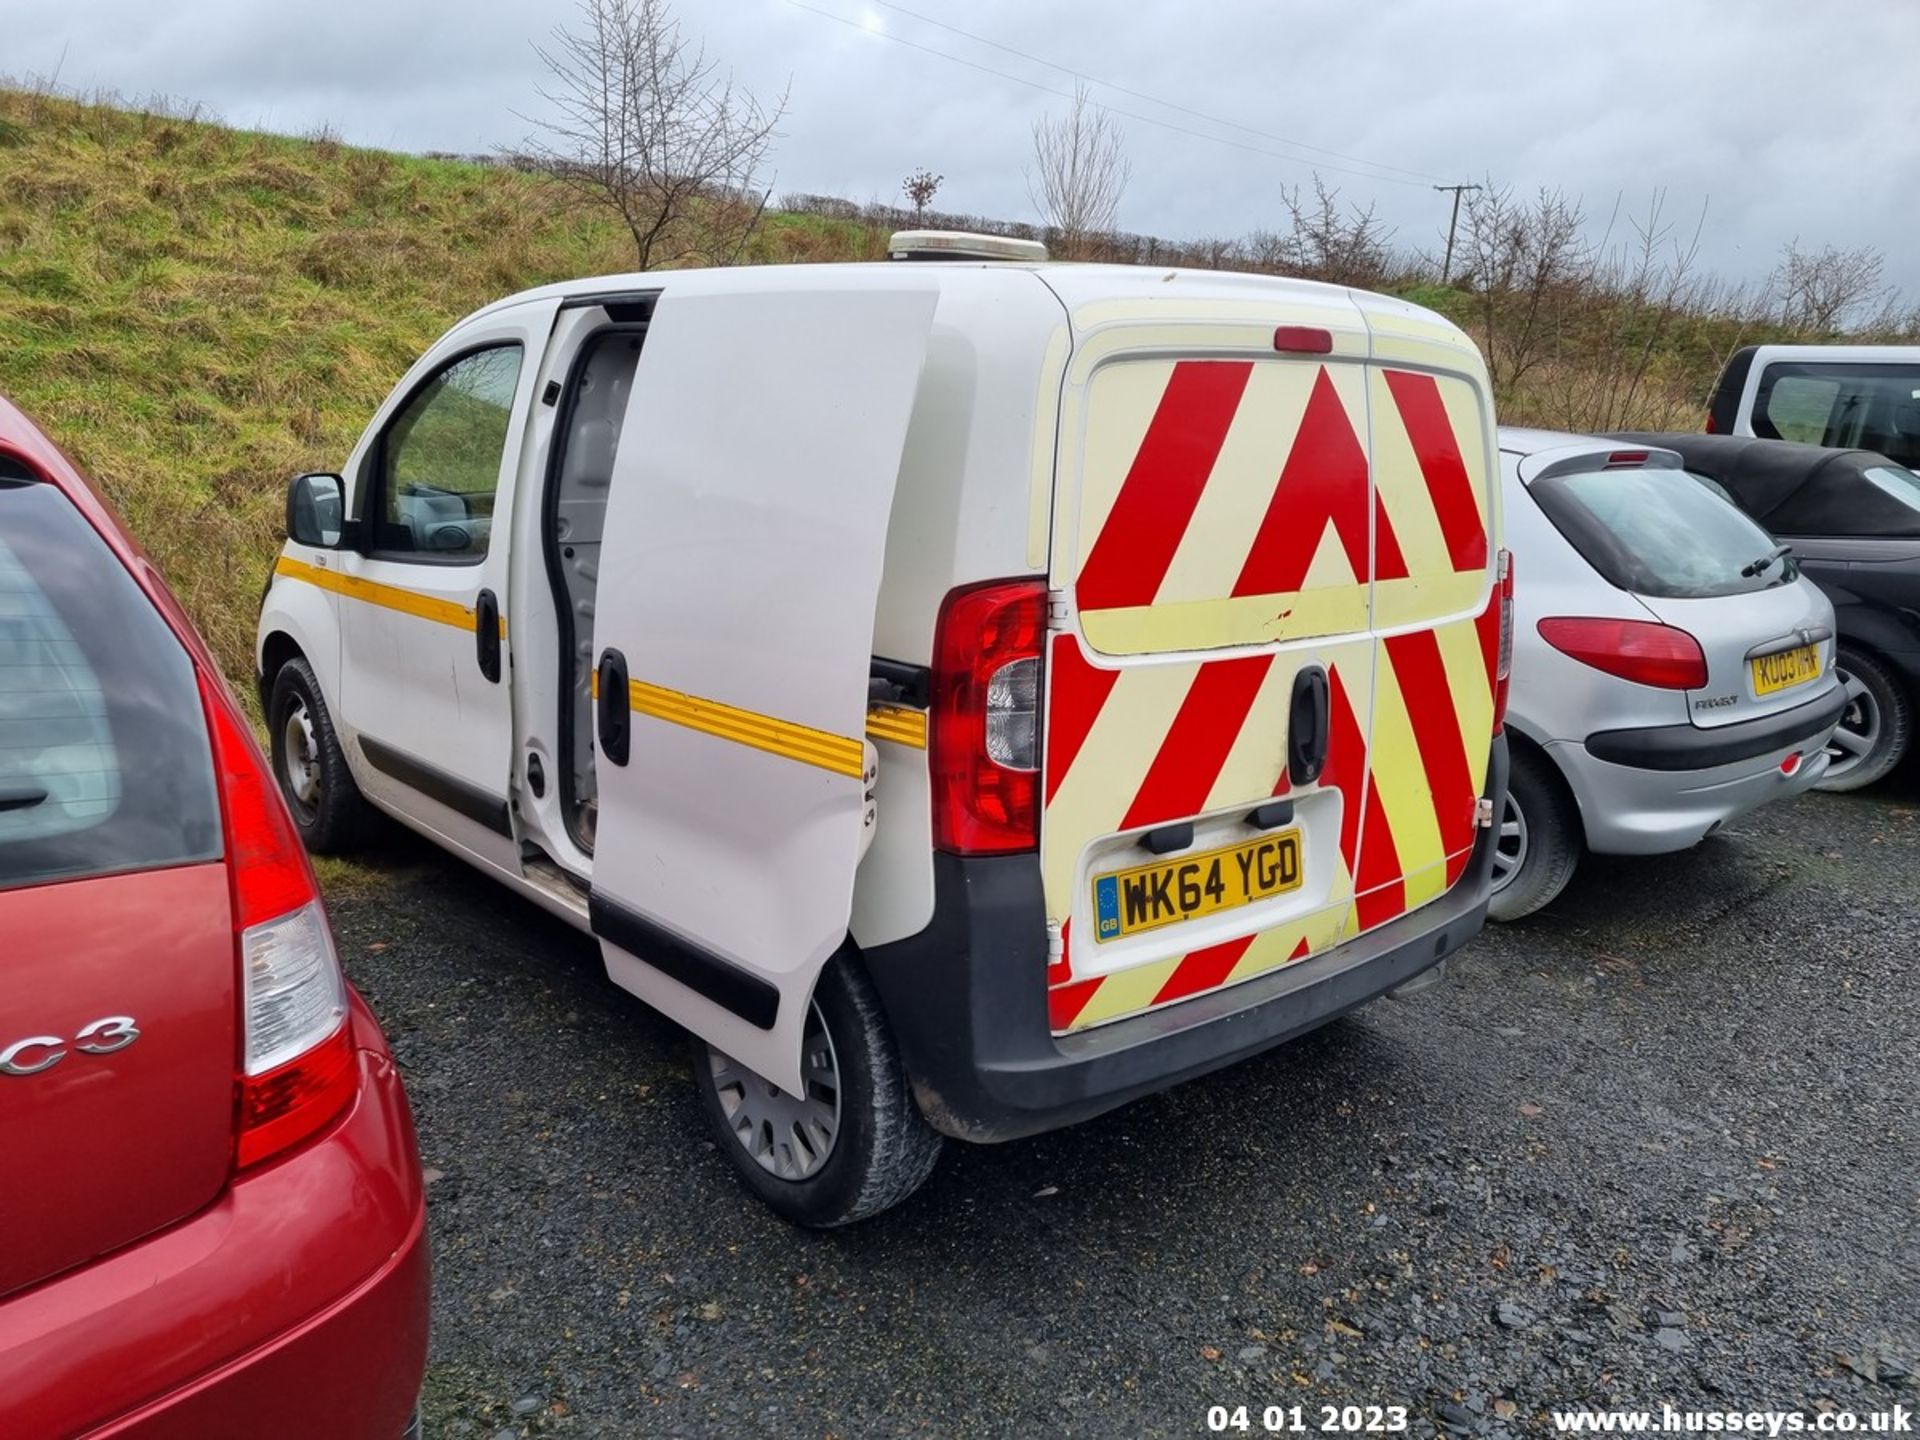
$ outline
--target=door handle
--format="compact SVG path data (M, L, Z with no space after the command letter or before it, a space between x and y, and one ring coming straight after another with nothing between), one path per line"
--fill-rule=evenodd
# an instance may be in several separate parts
M479 670L489 682L497 683L501 677L500 615L497 598L491 589L482 589L477 596L474 607L476 654Z
M625 767L629 758L631 713L627 662L620 651L610 648L602 653L597 668L596 714L600 757L613 764Z
M1312 784L1318 780L1326 764L1330 739L1330 691L1327 673L1319 665L1303 668L1295 677L1290 710L1287 741L1289 782L1295 788Z

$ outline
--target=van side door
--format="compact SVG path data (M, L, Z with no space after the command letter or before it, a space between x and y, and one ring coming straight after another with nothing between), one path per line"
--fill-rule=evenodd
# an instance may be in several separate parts
M868 795L865 721L875 609L894 488L929 340L937 289L924 267L900 266L896 275L735 271L668 281L654 310L625 420L604 523L595 631L599 810L589 911L612 979L769 1080L800 1094L800 1040L815 979L846 937Z
M342 681L337 715L353 738L350 754L361 789L452 847L516 874L519 868L509 797L513 744L506 598L513 511L535 376L558 301L512 307L453 332L409 374L359 449L351 478L360 546L338 553Z

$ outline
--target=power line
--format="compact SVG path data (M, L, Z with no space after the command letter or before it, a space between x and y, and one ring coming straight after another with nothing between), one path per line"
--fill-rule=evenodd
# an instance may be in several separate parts
M1409 168L1376 161L1299 141L1184 105L1089 74L1077 67L1067 66L923 14L890 0L868 0L874 4L974 42L1100 87L1220 126L1240 131L1290 147L1431 182L1438 181L1441 177Z
M1226 146L1290 163L1346 174L1378 182L1382 181L1423 189L1426 182L1392 175L1373 173L1335 164L1322 164L1296 156L1177 125L1158 118L1110 106L1104 107L1112 114L1188 137ZM799 0L783 0L786 4L833 21L864 35L882 39L1069 101L1075 98L1071 93L1016 74L989 66L883 30L876 31L858 22Z

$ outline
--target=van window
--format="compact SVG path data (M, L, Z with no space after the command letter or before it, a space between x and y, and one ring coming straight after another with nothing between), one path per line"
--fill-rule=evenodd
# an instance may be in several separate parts
M1546 515L1605 580L1621 589L1650 598L1707 598L1759 591L1797 578L1798 570L1790 556L1782 557L1752 576L1741 572L1776 548L1774 538L1726 499L1726 492L1714 482L1673 468L1604 469L1552 476L1533 482L1527 490Z
M191 659L122 565L78 511L55 488L0 471L0 887L213 860L222 853L217 795L202 705Z
M380 444L376 550L441 561L477 561L487 554L495 497L522 358L521 346L510 344L473 351L452 362L416 391L385 431Z
M1763 372L1754 407L1753 430L1761 437L1876 451L1906 466L1920 465L1920 364L1806 362L1771 363Z

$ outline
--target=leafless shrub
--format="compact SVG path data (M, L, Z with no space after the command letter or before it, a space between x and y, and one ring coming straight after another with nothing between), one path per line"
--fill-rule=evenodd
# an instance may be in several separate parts
M1371 288L1380 285L1395 267L1391 249L1392 231L1379 222L1374 206L1340 205L1338 191L1328 187L1316 172L1310 197L1296 187L1280 191L1291 224L1287 231L1256 230L1248 239L1244 253L1257 268L1341 284Z
M639 269L694 259L726 264L739 257L766 207L760 178L788 100L784 93L769 107L735 85L682 31L665 0L581 0L579 29L556 28L550 48L535 47L551 78L540 93L556 113L526 141L527 153L584 199L615 211L633 238Z
M1552 312L1554 365L1548 388L1555 398L1558 422L1574 430L1603 431L1635 424L1657 379L1656 364L1671 348L1672 331L1689 317L1704 312L1712 292L1697 274L1698 248L1706 217L1705 205L1690 232L1679 231L1666 217L1666 192L1655 190L1643 215L1627 217L1622 233L1619 200L1599 242L1588 253L1588 267L1572 294L1562 299Z
M1868 245L1845 250L1829 245L1817 251L1803 250L1797 238L1783 246L1780 261L1771 281L1778 298L1782 323L1792 327L1825 335L1840 333L1850 321L1859 322L1882 310L1895 299L1892 290L1883 281L1884 256Z
M1042 117L1033 126L1033 160L1027 172L1029 196L1048 226L1057 233L1060 253L1068 259L1088 258L1094 239L1115 229L1119 205L1132 171L1122 151L1123 135L1110 113L1093 103L1085 85L1077 85L1070 107L1063 115Z
M1584 215L1579 201L1556 189L1541 189L1531 202L1517 198L1511 188L1488 185L1470 195L1464 208L1460 249L1463 279L1474 293L1482 348L1496 391L1516 385L1542 360L1551 341L1554 302L1587 278L1594 256L1583 235Z

